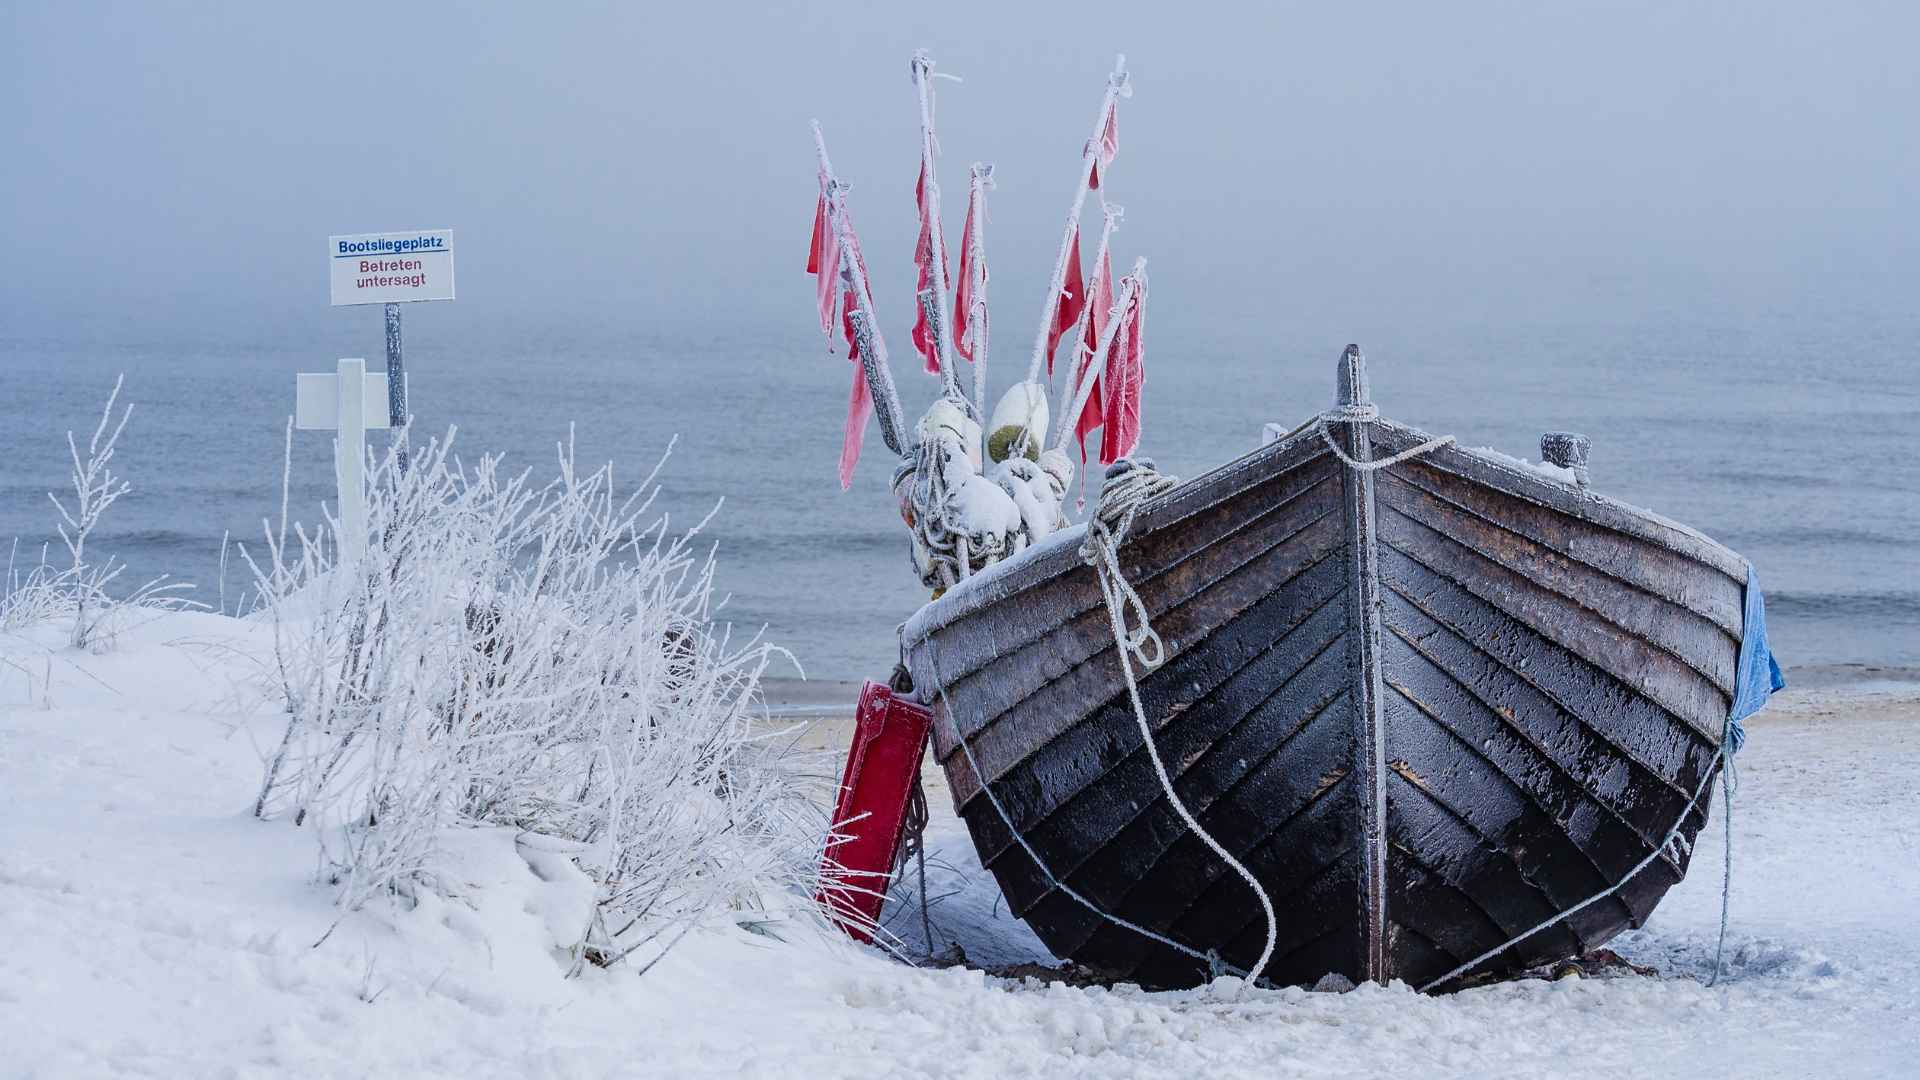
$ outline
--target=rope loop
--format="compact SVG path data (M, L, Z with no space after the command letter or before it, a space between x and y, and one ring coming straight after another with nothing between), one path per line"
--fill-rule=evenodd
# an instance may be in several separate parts
M1118 550L1130 532L1142 505L1149 499L1176 487L1178 479L1155 471L1151 461L1124 458L1109 467L1094 516L1088 521L1086 538L1078 552L1082 559L1094 567L1108 609L1114 616L1117 647L1131 654L1147 672L1159 667L1167 657L1164 641L1151 625L1144 601L1127 580L1118 562Z
M1456 436L1450 434L1435 438L1386 458L1362 462L1348 455L1332 437L1330 424L1335 423L1372 421L1378 417L1378 408L1368 402L1356 405L1339 406L1320 415L1313 424L1330 451L1347 467L1358 472L1374 472L1456 443Z
M1339 405L1322 414L1320 419L1326 422L1368 422L1378 419L1380 414L1377 406L1370 402L1358 402Z

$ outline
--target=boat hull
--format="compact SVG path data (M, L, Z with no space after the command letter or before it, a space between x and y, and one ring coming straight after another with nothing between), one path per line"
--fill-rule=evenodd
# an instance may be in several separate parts
M1744 560L1695 532L1489 453L1445 445L1373 472L1347 466L1426 445L1428 434L1372 417L1300 431L1147 504L1119 556L1169 654L1139 681L1144 710L1181 802L1254 873L1276 906L1278 940L1266 977L1306 985L1327 974L1424 986L1489 951L1473 973L1511 971L1582 954L1642 921L1685 871L1733 687L1743 616ZM1268 931L1255 894L1180 821L1156 778L1125 689L1098 583L1068 534L928 605L905 628L906 661L919 696L935 708L934 747L980 855L1017 913L1055 953L1115 978L1155 986L1193 985L1217 968L1251 968ZM1352 353L1342 383L1364 403L1364 378ZM1116 920L1182 944L1174 949Z

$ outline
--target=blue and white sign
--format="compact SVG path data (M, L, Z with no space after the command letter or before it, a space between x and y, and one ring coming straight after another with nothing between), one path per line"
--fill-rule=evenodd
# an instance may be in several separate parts
M331 280L331 302L333 306L454 299L453 233L450 229L335 236L328 239Z

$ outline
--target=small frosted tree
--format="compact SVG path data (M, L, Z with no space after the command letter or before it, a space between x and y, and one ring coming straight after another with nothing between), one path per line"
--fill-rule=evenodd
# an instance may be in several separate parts
M486 455L470 468L451 455L452 435L421 448L404 472L386 455L371 477L368 504L371 542L357 561L338 563L330 529L271 533L259 561L243 550L272 618L288 724L268 758L255 811L313 828L345 910L433 885L438 842L450 827L505 826L520 831L523 849L568 859L597 883L600 903L570 948L576 964L657 952L707 916L813 888L825 770L785 752L791 732L769 732L758 698L758 679L782 652L757 638L738 643L714 617L712 551L695 547L699 529L677 535L649 512L657 489L652 474L629 497L616 496L612 467L579 471L570 441L558 447L557 474L544 485Z
M55 527L69 555L64 569L48 563L44 548L37 566L24 572L17 566L17 540L10 556L4 592L0 594L0 628L17 629L54 618L70 617L69 643L76 648L99 648L110 640L129 612L155 613L200 606L176 594L188 586L170 583L164 574L116 598L109 590L126 568L115 556L95 564L88 551L89 539L105 514L132 486L115 472L112 465L119 439L134 410L129 403L114 421L114 411L125 376L117 378L83 458L72 430L66 435L71 464L71 503L50 492L48 496L60 517Z

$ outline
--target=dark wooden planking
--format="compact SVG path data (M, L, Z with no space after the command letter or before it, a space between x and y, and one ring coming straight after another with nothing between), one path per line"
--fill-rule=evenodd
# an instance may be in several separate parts
M1390 689L1383 704L1390 718L1389 769L1451 811L1488 848L1500 852L1528 885L1537 890L1554 910L1566 910L1613 885L1643 851L1633 834L1624 830L1611 836L1573 836L1541 797L1542 784L1525 784L1506 774L1451 729L1402 694ZM1618 898L1609 898L1578 913L1568 921L1569 928L1589 947L1609 937L1633 915ZM1620 861L1602 851L1610 838L1629 857ZM1612 875L1602 868L1601 860L1620 864Z
M1344 695L1320 710L1223 788L1222 792L1194 810L1201 821L1230 850L1248 850L1325 796L1348 770L1342 757L1349 749L1343 730L1349 711L1338 706ZM1048 832L1046 847L1028 838L1054 868L1080 864L1068 883L1115 908L1127 906L1140 882L1188 872L1209 873L1223 869L1217 857L1194 837L1168 813L1154 813L1130 822L1123 836L1140 844L1141 850L1105 843L1110 837L1104 833L1078 834L1065 829ZM1177 894L1158 893L1147 896L1144 914L1151 924L1175 919L1190 901ZM1131 799L1148 806L1161 796L1157 780L1148 774L1130 791ZM981 799L981 809L969 817L998 816ZM1171 906L1161 913L1150 905L1163 902ZM995 862L995 870L1014 849L1008 849ZM1140 868L1135 858L1146 859L1151 868ZM1115 873L1132 862L1136 869ZM1108 857L1088 859L1097 853Z
M1385 478L1527 537L1536 543L1608 575L1665 598L1710 621L1738 641L1744 621L1744 577L1737 580L1709 565L1642 538L1610 529L1504 491L1463 480L1418 458L1385 470Z
M1406 484L1387 477L1378 487L1384 505L1584 608L1622 630L1655 645L1691 666L1730 698L1733 692L1738 639L1705 617L1652 592L1612 576L1525 537L1510 527L1489 522ZM1548 512L1534 507L1535 516Z
M1337 483L1324 459L1311 460L1235 497L1182 519L1178 527L1155 533L1133 532L1120 550L1121 567L1138 592L1165 592L1171 597L1190 595L1210 578L1223 574L1296 532L1337 505ZM970 677L990 667L996 677L1027 649L1060 639L1062 627L1071 627L1095 647L1106 624L1104 604L1091 568L1078 563L1056 578L1030 587L1019 599L1020 611L1045 612L1044 617L1009 620L1002 608L974 612L945 625L954 642L941 667L951 690L964 687ZM1028 686L1008 690L1009 696L1018 697L1032 689Z
M988 569L915 613L902 630L908 642L920 641L941 628L955 626L977 613L997 611L1008 635L1042 634L1063 620L1098 603L1098 592L1068 596L1068 606L1057 606L1057 597L1045 590L1070 577L1092 584L1091 577L1074 574L1084 567L1077 551L1085 530L1076 526L1050 538L1023 556ZM1187 535L1197 516L1231 502L1260 507L1273 505L1277 499L1243 498L1266 485L1289 483L1289 473L1311 480L1333 475L1324 445L1315 436L1273 444L1183 484L1143 505L1122 560L1129 574L1152 574L1155 568L1128 561L1137 557L1137 543L1156 534ZM997 652L957 661L950 677L957 678L997 658ZM1001 644L1015 648L1030 638L1006 637ZM1190 554L1200 546L1190 541L1172 557ZM1006 615L1008 611L1026 612L1026 618Z
M1322 517L1323 526L1315 526L1218 581L1185 604L1163 613L1154 624L1166 641L1184 643L1171 659L1142 683L1143 699L1151 698L1149 717L1161 715L1182 700L1190 701L1229 676L1259 645L1262 626L1281 634L1293 619L1302 619L1342 587L1336 575L1318 568L1333 561L1340 546L1337 520ZM968 741L973 761L954 751L942 762L948 769L956 810L977 794L979 780L971 774L975 764L996 782L1020 762L1085 721L1097 703L1114 702L1125 695L1112 649L1080 664L1031 695L1003 708L1007 720L989 725ZM953 701L951 710L961 713L965 707ZM1183 687L1192 687L1188 697L1180 697Z
M1265 976L1276 983L1310 983L1331 970L1358 982L1365 969L1367 947L1364 924L1355 898L1361 894L1363 869L1352 825L1357 809L1350 783L1345 781L1293 825L1241 857L1266 888L1277 913L1276 949ZM1236 875L1227 873L1212 880L1196 905L1173 928L1185 940L1216 943L1223 956L1242 969L1250 968L1264 943L1267 922L1248 886ZM1304 971L1300 964L1322 955L1331 946L1342 954L1337 965ZM1326 860L1316 869L1310 856L1317 852Z
M1448 489L1480 486L1520 497L1609 530L1648 541L1700 563L1744 585L1747 561L1722 545L1692 529L1647 510L1616 501L1588 489L1551 479L1501 455L1472 450L1455 444L1434 450L1394 469L1426 467L1451 473L1458 478ZM1383 419L1372 423L1372 437L1381 456L1415 447L1433 438L1428 433Z
M1295 579L1296 588L1277 589L1266 604L1276 616L1263 619L1258 610L1218 632L1205 651L1189 652L1150 676L1141 686L1162 755L1177 778L1187 773L1219 738L1231 733L1237 737L1228 745L1245 747L1241 726L1253 722L1255 738L1278 734L1266 724L1269 701L1294 702L1295 678L1311 665L1311 679L1302 684L1310 694L1337 694L1343 687L1338 664L1324 655L1344 631L1344 610L1338 599L1344 587L1331 569ZM1162 797L1124 692L1055 740L1035 750L1019 772L1034 775L1030 798L1010 797L999 780L994 791L1024 832L1050 816L1065 824L1091 817L1117 831L1133 814L1115 819L1120 798L1133 799L1131 784L1106 782L1116 769L1129 770L1115 780L1137 778L1151 785L1156 799ZM1239 668L1214 681L1235 655L1244 657ZM982 858L990 865L996 849L986 849Z
M953 720L936 725L936 754L944 761L959 735L977 736L1013 708L1044 692L1071 694L1083 700L1100 700L1122 689L1109 618L1103 602L1018 649L1004 650L1001 662L985 672L957 678L949 671L948 643L971 644L975 652L988 647L973 637L993 628L991 623L975 619L946 630L941 639L939 675L944 681L944 700L952 703ZM1263 573L1281 582L1342 543L1337 521L1328 520L1336 506L1330 494L1314 498L1314 486L1260 516L1256 522L1154 578L1134 584L1171 653L1190 645L1194 632L1168 620L1169 613L1211 595L1193 619L1219 618L1222 591L1259 595ZM1211 623L1196 623L1202 635ZM1068 687L1048 686L1068 679Z
M1430 786L1414 782L1396 770L1389 770L1388 828L1392 842L1427 869L1429 873L1461 893L1499 927L1502 939L1522 932L1560 912L1547 893L1526 878L1510 854L1487 842L1456 809L1448 805ZM1531 939L1550 958L1579 955L1583 944L1563 920ZM1422 912L1395 909L1394 919L1421 928L1431 921Z
M1442 627L1496 667L1488 667L1463 656L1457 663L1475 663L1462 674L1494 698L1494 707L1538 707L1543 700L1552 702L1638 763L1679 801L1671 804L1675 813L1693 792L1718 742L1640 693L1635 688L1453 582L1433 573L1390 547L1382 551L1383 580L1389 589L1384 610L1405 612L1409 625L1417 625L1413 612ZM1456 649L1436 654L1460 658ZM1562 726L1559 738L1570 738Z
M1299 744L1306 753L1269 756L1260 767L1198 812L1203 824L1259 876L1278 905L1330 863L1351 856L1351 790L1339 761L1347 750L1339 742L1311 741ZM1111 908L1156 931L1176 935L1184 924L1237 911L1242 919L1259 911L1247 885L1183 828L1178 835L1159 837L1154 869L1111 898ZM1179 880L1192 887L1176 891L1139 888L1141 882ZM1349 710L1329 708L1328 732L1336 735ZM1301 777L1318 777L1302 787ZM1079 947L1077 939L1064 944ZM1257 860L1254 852L1267 849Z
M1296 917L1279 925L1279 939L1265 978L1278 984L1312 982L1331 970L1353 977L1360 967L1361 940L1343 908L1358 886L1358 867L1346 854L1291 884L1283 903ZM1113 923L1103 923L1081 947L1082 952L1102 957L1106 968L1150 988L1189 985L1211 977L1206 966ZM1265 919L1256 919L1241 935L1214 950L1225 964L1246 971L1256 959L1264 943Z
M1431 664L1396 635L1389 685L1430 722L1445 727L1462 748L1480 758L1531 799L1553 821L1546 837L1521 840L1532 858L1551 851L1554 858L1564 858L1563 842L1597 871L1603 886L1620 881L1642 857L1657 850L1679 809L1663 817L1643 813L1644 828L1624 814L1639 809L1616 793L1603 799L1530 736L1521 723L1497 715L1444 670ZM1389 751L1424 726L1411 718L1395 727ZM1410 767L1432 777L1436 771L1409 754L1405 759ZM1644 919L1651 909L1650 901L1643 908L1629 907L1634 918ZM1625 895L1621 901L1632 906L1635 896ZM1451 779L1450 788L1459 788L1458 778Z
M1388 551L1403 556L1419 570L1403 566L1401 583L1417 586L1422 571L1462 588L1618 680L1690 724L1699 733L1717 739L1731 700L1730 695L1677 657L1594 618L1576 604L1450 538L1396 512L1389 511L1381 518L1382 562L1386 562Z
M1349 777L1320 793L1281 828L1235 854L1262 883L1280 916L1275 958L1283 965L1269 973L1278 981L1294 981L1281 977L1289 953L1307 943L1322 939L1328 929L1342 930L1352 961L1338 969L1351 978L1364 967L1364 930L1353 903L1364 871L1356 853L1356 788ZM1208 869L1194 903L1168 926L1175 939L1212 944L1235 966L1249 968L1264 941L1265 921L1261 908L1245 882L1209 853Z
M1319 730L1282 761L1256 770L1208 808L1200 819L1212 835L1261 879L1276 902L1300 881L1299 853L1303 850L1309 866L1322 866L1338 857L1352 857L1358 867L1359 792L1351 766L1353 719L1352 696L1346 693L1318 713L1309 726ZM1223 912L1238 911L1247 919L1259 912L1244 881L1196 837L1182 833L1157 858L1151 880L1183 882L1181 891L1156 900L1179 925L1222 925ZM1127 896L1149 892L1136 884Z
M1396 968L1396 976L1413 983L1416 978L1431 979L1483 952L1511 936L1487 915L1472 899L1429 870L1414 854L1398 843L1389 842L1389 911L1396 913L1389 919L1388 946L1391 955L1396 926L1424 937L1433 950L1444 954L1451 962L1430 972L1417 973ZM1419 913L1421 921L1417 927L1399 921L1400 913Z
M1270 894L1280 893L1275 912L1286 911L1292 916L1277 920L1275 949L1265 974L1266 979L1282 984L1314 981L1328 972L1337 972L1359 982L1356 972L1365 970L1365 941L1352 915L1352 898L1359 889L1362 869L1350 852L1307 877L1279 882L1261 873ZM1222 956L1244 971L1251 968L1265 943L1266 919L1248 890L1240 884L1247 898L1238 931L1218 934L1226 943L1218 948ZM1264 865L1270 861L1256 853L1255 862Z
M1412 986L1420 986L1453 969L1469 957L1455 957L1420 930L1402 924L1390 918L1385 937L1385 948L1389 968L1396 978ZM1404 861L1397 852L1389 848L1389 909L1408 901L1407 893L1398 883L1397 876L1407 872Z
M1329 724L1303 738L1303 734L1346 693L1344 686L1329 686L1324 674L1329 665L1320 665L1237 723L1232 737L1204 750L1174 782L1186 808L1214 830L1263 832L1285 824L1285 803L1267 803L1235 818L1228 807L1243 783L1270 792L1257 778L1266 771L1311 782L1313 787L1295 802L1295 814L1343 773L1333 756L1344 744L1344 734ZM1117 904L1129 897L1137 883L1169 872L1163 864L1176 844L1191 836L1162 793L1146 762L1115 784L1114 799L1124 805L1107 821L1080 812L1056 815L1032 833L1032 842L1049 845L1071 861L1055 869L1092 895ZM1213 856L1187 852L1181 857L1205 860Z

